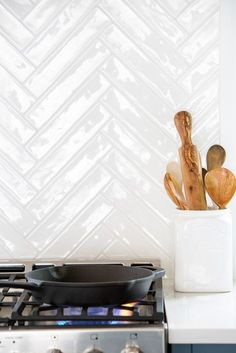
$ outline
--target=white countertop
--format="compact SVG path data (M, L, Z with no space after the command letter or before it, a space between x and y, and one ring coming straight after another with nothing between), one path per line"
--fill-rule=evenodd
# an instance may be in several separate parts
M173 288L173 281L167 280L163 280L164 284L165 302L169 334L169 343L173 344L186 343L236 343L236 283L235 281L233 291L228 293L183 293L175 292Z

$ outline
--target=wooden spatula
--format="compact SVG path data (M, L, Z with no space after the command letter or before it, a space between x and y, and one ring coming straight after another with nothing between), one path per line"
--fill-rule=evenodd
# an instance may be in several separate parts
M226 153L224 149L221 145L215 144L210 147L207 153L207 158L206 156L207 162L207 170L209 171L216 168L222 167L226 157Z
M205 194L203 183L202 174L202 169L200 160L198 152L196 146L192 144L191 137L192 123L192 119L191 114L186 111L181 111L175 115L174 119L176 127L179 133L183 145L179 149L179 155L183 181L185 193L187 204L190 210L203 210L207 209L206 199Z
M212 199L218 206L220 209L224 209L234 195L236 188L236 182L235 175L229 170L225 168L217 168L207 172L207 173L205 177L205 186L207 191L209 195Z
M178 187L178 186L172 178L170 174L168 173L166 173L164 179L164 185L167 192L172 201L175 203L178 208L183 210L187 210L188 208L186 201L184 200L184 196L182 192L179 192Z

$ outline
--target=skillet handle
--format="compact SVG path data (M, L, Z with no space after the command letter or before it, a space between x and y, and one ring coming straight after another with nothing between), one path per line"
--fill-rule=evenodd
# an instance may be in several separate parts
M34 283L25 282L9 281L0 281L0 288L15 288L26 289L31 291L35 291L39 290L40 286Z
M165 270L163 268L151 266L142 266L142 268L145 268L151 270L153 273L154 277L153 279L155 280L161 278L165 275Z

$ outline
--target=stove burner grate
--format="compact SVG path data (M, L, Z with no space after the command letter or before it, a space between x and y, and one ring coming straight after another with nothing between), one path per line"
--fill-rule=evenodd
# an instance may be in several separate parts
M0 293L0 326L28 327L39 326L43 327L46 326L55 327L76 326L74 327L86 326L133 325L138 325L153 324L157 322L162 322L164 318L162 284L162 280L159 279L153 282L147 295L144 299L138 302L116 306L89 307L85 306L82 307L54 306L38 302L31 294L28 290L14 290L10 288L4 288ZM9 279L9 281L20 280L25 281L24 273L0 273L0 279Z

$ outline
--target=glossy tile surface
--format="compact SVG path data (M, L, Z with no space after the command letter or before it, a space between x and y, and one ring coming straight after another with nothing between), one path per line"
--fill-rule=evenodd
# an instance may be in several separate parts
M194 117L193 139L204 155L208 146L219 141L218 89L219 85L219 0L180 0L176 1L146 0L45 0L34 1L0 0L0 201L0 258L6 260L42 259L83 260L161 259L163 265L171 276L173 264L173 238L171 228L171 212L174 208L163 189L163 179L166 163L177 158L178 138L173 122L173 114L180 109L190 110Z

